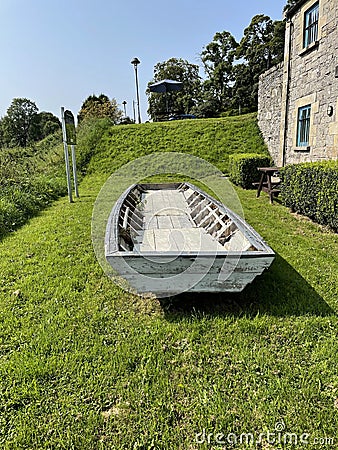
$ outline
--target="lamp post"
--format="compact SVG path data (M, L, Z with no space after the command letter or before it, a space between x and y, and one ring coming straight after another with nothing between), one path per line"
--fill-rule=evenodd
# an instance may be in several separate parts
M133 117L134 123L136 123L136 119L135 108L135 102L133 99Z
M126 106L127 102L125 101L123 101L122 104L124 108L124 115L126 118Z
M140 63L139 59L135 57L131 62L131 64L133 64L135 70L135 74L136 92L137 99L138 115L138 121L139 125L141 123L140 108L139 94L138 79L137 67Z

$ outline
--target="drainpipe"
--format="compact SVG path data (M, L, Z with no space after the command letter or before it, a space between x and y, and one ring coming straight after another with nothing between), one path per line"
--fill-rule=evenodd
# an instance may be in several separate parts
M282 152L281 165L284 166L285 164L285 158L287 147L287 143L288 121L289 110L290 82L291 60L292 34L293 34L293 24L290 17L287 20L287 24L289 24L288 47L288 57L287 61L284 61L287 71L286 77L285 96L284 102L285 106L285 114L283 120L283 131Z

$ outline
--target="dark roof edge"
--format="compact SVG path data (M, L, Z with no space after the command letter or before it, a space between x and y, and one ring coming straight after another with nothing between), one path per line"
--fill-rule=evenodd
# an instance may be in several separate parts
M295 14L301 6L309 1L310 0L299 0L296 4L288 8L285 12L285 16L288 18L289 18Z

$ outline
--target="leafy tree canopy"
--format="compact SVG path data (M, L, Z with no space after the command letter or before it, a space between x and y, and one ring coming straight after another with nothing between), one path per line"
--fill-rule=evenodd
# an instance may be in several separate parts
M252 109L257 107L257 100L259 76L273 65L283 60L284 48L285 23L281 21L273 21L267 16L261 14L253 17L250 24L244 31L244 35L240 42L236 53L237 59L242 60L245 67L240 67L236 69L236 80L234 88L234 97L240 104L249 103L248 107Z
M58 117L57 117L50 112L41 111L34 118L33 122L34 130L34 141L42 140L43 139L51 134L55 133L57 130L61 129L61 123Z
M0 147L25 147L48 136L61 128L61 124L58 118L49 112L38 112L38 108L34 102L26 98L14 98L4 117L0 121Z
M149 104L148 113L153 120L159 120L160 118L167 117L167 105L171 114L185 114L190 113L191 109L197 104L201 94L201 78L199 75L199 66L188 62L180 58L172 58L168 60L155 65L154 72L154 76L153 80L149 82L147 92ZM173 92L169 92L165 94L150 92L149 85L164 79L169 79L182 82L183 86L182 90Z
M99 96L94 95L90 95L83 103L80 110L77 118L79 124L85 120L93 118L102 118L106 117L110 119L114 124L117 124L121 118L123 114L121 110L119 110L117 102L113 97L110 101L109 97L104 94L100 94Z
M37 115L38 109L35 103L26 98L14 98L10 106L7 110L7 113L2 120L3 139L4 143L11 147L17 146L24 147L34 138L34 117Z
M200 111L205 117L205 114L215 116L222 112L228 107L231 96L231 89L234 78L234 60L238 44L233 36L227 31L215 33L213 41L204 48L201 54L201 60L208 78L204 84L204 96L203 100L199 106ZM211 107L214 111L207 111Z
M253 17L249 26L244 31L244 35L237 50L237 58L244 58L250 67L253 68L259 67L265 70L271 67L273 58L271 46L271 41L273 37L274 26L272 20L267 16L261 14Z
M238 111L253 111L257 109L258 84L260 75L272 66L282 61L284 56L285 21L274 21L263 13L253 17L250 24L244 31L243 39L238 43L228 30L216 33L212 41L204 47L200 55L206 77L203 83L198 71L198 66L177 58L172 58L167 61L157 64L154 69L154 78L148 85L147 91L149 104L148 113L154 121L159 117L166 118L167 101L171 113L193 113L201 117L216 117L223 113L232 114ZM149 85L166 78L184 82L184 90L164 95L150 92ZM293 4L294 0L288 0L288 4Z

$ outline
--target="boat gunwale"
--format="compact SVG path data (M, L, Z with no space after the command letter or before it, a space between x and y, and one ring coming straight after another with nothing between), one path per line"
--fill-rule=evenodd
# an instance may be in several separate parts
M265 257L269 257L274 258L275 254L272 249L271 252L265 251L242 251L232 252L228 251L202 252L183 252L173 251L161 252L157 251L153 252L145 252L123 251L119 250L111 253L106 253L107 257L113 256L130 257L136 257L153 258L160 257L158 258L171 257L180 257L189 259L208 258L231 258L235 259L239 257L242 259L251 259Z
M154 257L162 257L179 256L185 258L225 258L254 258L269 257L274 258L275 253L271 248L264 240L244 219L207 193L196 186L188 182L180 182L176 183L135 183L127 188L121 195L116 202L109 216L107 223L105 237L105 253L106 257ZM239 230L246 236L251 244L257 248L253 251L248 250L230 251L226 250L222 251L218 250L209 252L196 250L192 252L164 251L143 252L132 250L120 250L118 241L119 237L119 219L121 209L126 199L132 190L139 187L141 191L143 190L170 189L176 190L181 186L186 186L204 197L214 204L234 222Z

